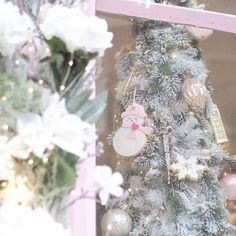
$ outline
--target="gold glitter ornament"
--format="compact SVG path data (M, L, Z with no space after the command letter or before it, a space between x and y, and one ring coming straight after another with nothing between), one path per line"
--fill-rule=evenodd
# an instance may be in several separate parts
M205 86L199 81L195 79L190 79L192 78L185 77L185 80L182 86L182 96L185 102L189 105L193 107L200 108L204 108L209 95L207 90Z
M210 118L214 133L217 144L221 144L229 142L228 141L228 140L224 127L221 117L220 113L216 105L214 104L212 107L210 115Z

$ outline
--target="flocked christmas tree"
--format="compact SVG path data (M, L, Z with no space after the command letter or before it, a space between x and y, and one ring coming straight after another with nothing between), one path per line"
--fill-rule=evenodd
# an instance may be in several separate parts
M117 65L118 76L120 80L117 90L118 110L115 116L118 123L113 139L113 145L119 157L118 168L124 176L127 193L122 199L110 202L109 209L103 218L102 225L104 235L121 236L127 235L138 236L214 236L233 235L235 229L227 221L228 216L224 206L225 198L218 179L225 166L235 166L235 160L227 155L218 145L218 143L225 142L226 138L218 112L211 98L212 89L207 80L207 70L204 64L201 51L198 47L198 40L208 37L212 31L187 26L147 20L135 20L133 26L134 41L129 51L119 55L119 61ZM169 1L170 4L188 7L200 7L188 0Z

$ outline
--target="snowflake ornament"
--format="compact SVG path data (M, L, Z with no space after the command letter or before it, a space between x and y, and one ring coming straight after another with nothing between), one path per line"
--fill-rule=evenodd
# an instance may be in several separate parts
M198 181L199 177L204 171L208 169L208 167L200 164L197 164L197 158L195 157L191 157L193 158L186 159L182 156L179 154L177 154L177 159L176 157L177 162L170 165L170 170L171 170L177 174L178 178L178 180L189 179L194 181Z

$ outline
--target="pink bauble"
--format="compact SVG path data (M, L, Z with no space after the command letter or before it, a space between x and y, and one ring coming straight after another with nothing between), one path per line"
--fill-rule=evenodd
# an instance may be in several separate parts
M236 174L226 174L222 179L220 183L221 183L222 188L223 188L227 199L230 200L236 200Z
M213 34L213 30L203 28L199 28L191 26L186 26L186 28L188 32L194 39L199 40L204 40L211 36Z
M204 108L206 102L208 98L208 92L204 84L203 84L199 81L195 79L187 78L185 78L185 80L182 86L182 96L185 102L189 105L193 107L202 108Z

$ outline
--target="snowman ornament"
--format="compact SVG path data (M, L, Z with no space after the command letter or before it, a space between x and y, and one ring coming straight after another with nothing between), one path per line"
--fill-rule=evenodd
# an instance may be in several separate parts
M147 115L144 108L140 105L136 103L132 103L134 104L129 105L126 109L121 115L122 120L122 124L121 126L116 132L113 139L113 147L117 154L124 157L129 157L134 156L140 153L145 145L147 141L147 136L151 134L152 132L152 128L150 127L144 126L145 118L146 120Z

